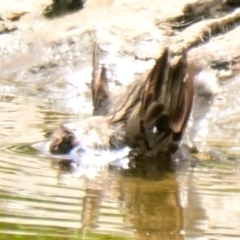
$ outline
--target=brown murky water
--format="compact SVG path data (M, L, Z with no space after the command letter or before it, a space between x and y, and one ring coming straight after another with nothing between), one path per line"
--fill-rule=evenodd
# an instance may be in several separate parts
M184 162L178 165L175 171L166 171L161 173L161 178L155 180L137 177L115 169L101 168L98 175L91 179L84 177L74 177L63 162L40 155L27 144L45 139L45 136L61 122L75 120L79 117L66 108L67 102L60 98L41 97L35 97L23 91L24 87L10 85L3 79L1 85L0 107L1 111L0 126L1 132L0 149L0 239L161 239L165 240L172 239L239 239L240 195L240 159L237 154L228 154L223 147L219 150L213 151L212 158L194 163Z

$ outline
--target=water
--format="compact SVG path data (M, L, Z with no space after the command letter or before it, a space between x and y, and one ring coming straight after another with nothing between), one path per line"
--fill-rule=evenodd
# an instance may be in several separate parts
M106 52L103 63L118 66L118 71L112 73L113 85L126 84L136 75L140 74L151 68L162 43L171 41L161 34L171 34L163 23L163 19L176 15L162 4L162 8L146 1L135 4L115 2L109 9L107 1L102 1L100 6L96 6L78 17L74 15L50 22L40 31L36 31L38 22L26 20L28 30L0 36L1 67L0 92L0 240L17 239L57 240L66 239L93 239L118 240L123 239L150 240L227 240L240 239L240 205L239 198L240 193L239 102L239 76L221 80L223 100L217 101L208 117L208 131L200 140L200 146L204 153L197 156L200 160L196 162L187 161L176 164L174 169L164 166L159 173L153 165L147 171L131 172L114 167L98 166L97 174L90 179L86 176L76 176L75 171L66 161L38 153L29 145L46 139L55 128L62 122L76 121L85 117L91 113L90 92L90 85L92 49L92 42L96 37ZM206 47L190 51L190 57L199 60L211 59L207 65L211 65L214 61L232 64L238 62L239 42L233 42L239 32L237 25L235 31L229 32L229 41L221 34L219 39L214 37ZM211 15L222 15L218 6L212 9ZM180 9L175 0L173 12ZM121 52L116 60L115 53ZM154 20L153 26L148 20ZM135 13L142 13L140 18ZM154 25L160 21L159 27Z
M118 206L117 198L111 190L114 185L114 181L106 186L105 183L109 183L106 169L101 169L106 172L90 183L86 179L72 178L69 173L64 173L64 168L56 160L40 156L31 148L26 144L39 140L43 140L45 135L52 126L53 122L58 122L66 120L70 120L74 117L69 114L58 114L52 110L53 106L46 101L25 96L25 98L20 97L16 97L10 100L1 101L1 161L1 175L0 180L1 184L0 219L1 224L0 239L28 239L30 234L35 239L71 239L75 237L87 239L104 239L105 234L112 240L111 236L122 236L118 239L125 239L124 235L132 235L120 227L124 220L123 214Z
M217 149L216 144L207 148L213 151L197 162L184 162L176 166L175 171L168 168L164 169L154 178L145 172L141 174L131 173L114 168L101 167L95 177L91 179L84 176L80 177L74 177L68 163L63 160L42 155L28 145L45 139L53 129L57 127L60 122L77 120L82 117L63 107L68 105L64 99L54 99L50 97L42 98L14 92L16 86L12 86L11 93L6 90L7 83L1 82L5 90L1 93L0 102L1 115L0 126L1 131L0 148L0 239L135 239L189 239L193 240L204 239L239 239L240 235L239 229L240 205L239 201L240 193L240 160L237 149L224 145Z

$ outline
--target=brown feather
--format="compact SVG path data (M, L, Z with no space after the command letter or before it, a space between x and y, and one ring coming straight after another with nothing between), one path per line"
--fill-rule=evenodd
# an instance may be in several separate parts
M117 95L118 97L113 104L107 115L98 117L95 116L77 123L76 125L67 125L61 128L53 136L50 151L57 153L69 152L78 142L87 148L99 148L104 149L113 148L117 149L126 145L133 148L137 148L144 152L150 150L156 152L163 151L174 152L177 148L184 132L191 111L193 96L193 85L194 69L187 74L187 58L185 53L173 61L169 61L169 51L166 47L153 68L146 77L135 81ZM107 82L103 74L101 80L96 79L97 74L93 72L93 82L92 87L94 108L98 109L105 106L106 100L110 100L107 86ZM103 98L99 98L101 91L105 94ZM96 55L94 55L94 64L96 67Z
M93 115L100 115L100 110L104 103L108 100L109 96L109 91L107 75L107 70L105 66L101 66L101 70L99 72L99 61L98 50L98 46L95 42L94 46L93 57L93 61L92 80L91 84L92 94L92 98L94 110L93 111Z
M141 100L135 107L135 109L131 112L126 124L126 137L130 146L137 147L141 149L158 151L170 147L175 140L178 145L177 141L181 140L182 135L187 123L191 109L193 95L192 76L187 78L187 63L186 54L184 53L174 62L169 62L169 56L168 49L165 49L146 79L143 85Z

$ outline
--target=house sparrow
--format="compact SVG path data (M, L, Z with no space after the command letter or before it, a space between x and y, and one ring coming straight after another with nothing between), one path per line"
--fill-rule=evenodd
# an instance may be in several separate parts
M69 154L72 150L85 151L120 150L126 146L132 149L138 149L141 153L152 152L156 153L164 151L174 153L178 147L190 116L193 98L193 75L187 73L187 59L186 52L170 61L169 53L169 49L165 48L153 68L146 77L135 81L127 87L125 91L121 92L118 99L104 116L97 116L95 111L95 116L78 122L63 124L53 133L49 146L49 151L53 154ZM102 101L108 100L108 87L106 93L102 98L96 98L96 91L92 89L93 95L93 104L96 112L102 106ZM105 78L103 73L100 77Z

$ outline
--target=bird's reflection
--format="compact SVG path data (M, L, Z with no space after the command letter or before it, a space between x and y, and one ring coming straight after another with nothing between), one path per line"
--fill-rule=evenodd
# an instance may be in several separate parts
M125 216L125 225L133 231L136 239L184 239L183 230L183 216L182 209L179 203L179 192L178 183L175 170L188 168L192 161L185 161L175 162L170 159L170 155L162 154L156 157L146 156L143 157L139 156L130 156L129 168L125 169L113 163L110 167L98 169L98 173L95 177L90 179L85 176L86 185L85 196L82 200L81 225L83 230L94 228L98 221L101 204L103 200L106 188L118 190L115 193L116 199L119 203L121 210ZM75 169L70 161L66 161L66 159L58 160L55 159L52 163L52 168L57 169L59 180L66 174L74 174Z

